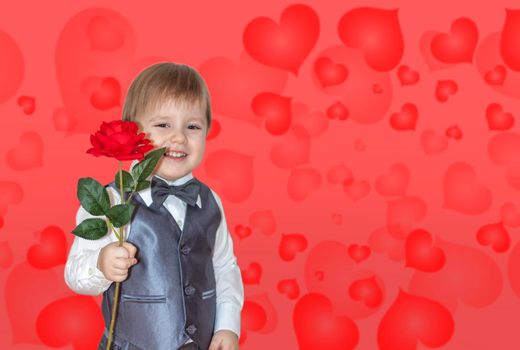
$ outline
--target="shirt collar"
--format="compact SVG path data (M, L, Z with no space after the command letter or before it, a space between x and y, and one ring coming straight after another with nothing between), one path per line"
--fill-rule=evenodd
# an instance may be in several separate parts
M165 179L157 175L151 175L146 179L150 182L153 176L154 176L164 181L169 185L173 185L178 186L183 184L192 179L193 176L191 172L180 178L173 181ZM150 186L138 192L141 197L147 206L149 206L153 203L151 192L151 188ZM199 208L202 208L201 197L199 193L196 204ZM134 160L131 165L130 170L138 163L138 161ZM183 201L184 205L186 203Z

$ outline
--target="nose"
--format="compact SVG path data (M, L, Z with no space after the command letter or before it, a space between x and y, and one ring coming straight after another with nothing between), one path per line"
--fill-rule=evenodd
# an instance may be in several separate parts
M182 144L186 142L186 137L183 131L172 128L172 130L171 134L169 138L170 142L174 143L178 143Z

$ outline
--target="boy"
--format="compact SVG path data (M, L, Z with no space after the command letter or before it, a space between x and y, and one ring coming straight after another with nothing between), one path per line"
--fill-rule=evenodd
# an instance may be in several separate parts
M130 86L123 110L123 120L135 121L157 148L166 147L166 152L159 162L151 179L152 186L133 195L132 202L136 207L133 218L125 233L126 241L122 247L118 246L117 239L112 232L98 240L90 241L76 236L65 266L65 280L68 286L78 293L96 295L103 292L102 310L106 328L99 349L105 349L115 289L114 281L122 282L113 342L115 349L167 350L237 350L240 331L240 314L244 300L241 274L233 252L233 243L228 231L221 200L210 188L193 177L192 172L202 160L205 148L205 140L211 124L211 105L206 85L198 73L191 67L172 63L160 63L148 67L139 74ZM118 204L121 199L113 182L108 189L112 201ZM91 216L81 206L77 215L77 224ZM168 185L185 187L181 192L172 192Z

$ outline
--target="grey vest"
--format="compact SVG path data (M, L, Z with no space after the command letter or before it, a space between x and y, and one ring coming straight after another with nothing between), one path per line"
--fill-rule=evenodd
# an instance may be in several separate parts
M136 207L131 223L131 229L127 240L137 247L137 264L130 268L128 277L122 284L115 329L115 338L123 348L150 350L176 349L181 346L190 338L203 350L208 349L213 334L216 309L216 288L212 257L217 229L221 221L220 210L209 188L202 183L200 192L202 208L187 205L185 221L182 232L174 219L163 205L158 212L148 207L137 192L132 198L132 202ZM107 330L109 327L115 289L114 282L103 295L102 310ZM113 182L109 186L117 188Z

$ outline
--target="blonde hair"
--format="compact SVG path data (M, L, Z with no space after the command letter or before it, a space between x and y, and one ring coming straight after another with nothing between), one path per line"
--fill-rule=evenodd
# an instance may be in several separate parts
M126 121L135 121L136 117L156 108L161 104L173 101L175 102L192 104L199 103L204 103L208 130L209 131L211 124L211 106L209 93L206 85L203 79L195 69L187 65L168 62L162 62L149 66L138 74L129 87L123 108L122 119Z

